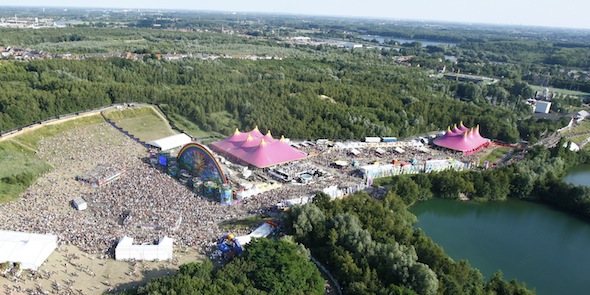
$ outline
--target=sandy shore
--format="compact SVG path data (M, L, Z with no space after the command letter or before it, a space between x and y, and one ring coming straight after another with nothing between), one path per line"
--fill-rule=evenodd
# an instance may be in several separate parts
M96 255L87 254L72 245L68 246L61 246L58 250L54 251L38 271L36 277L30 272L25 271L19 279L0 277L0 282L4 294L95 294L114 293L143 285L147 280L175 272L181 264L198 261L203 258L196 249L175 247L174 255L175 259L171 261L150 262L146 261L129 262L117 261L113 259L101 259Z

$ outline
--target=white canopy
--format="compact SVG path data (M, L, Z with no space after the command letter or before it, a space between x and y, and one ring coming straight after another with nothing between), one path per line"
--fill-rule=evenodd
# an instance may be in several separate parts
M186 145L192 141L191 137L183 133L174 135L152 141L146 143L160 149L161 151L165 151L169 150Z
M82 197L78 197L73 200L72 201L73 206L78 210L83 210L87 209L87 203Z
M39 234L19 232L9 231L0 231L0 262L21 262L21 269L37 270L56 248L57 246L57 236L48 234Z
M241 245L244 245L250 242L252 238L262 238L266 237L272 232L273 228L268 223L264 222L264 223L259 226L259 227L249 234L248 235L236 237L236 238Z
M149 260L153 261L158 260L167 260L172 259L173 251L173 239L166 237L160 239L157 245L133 245L133 238L127 237L126 236L120 239L115 250L115 260L129 260L133 259L138 260Z

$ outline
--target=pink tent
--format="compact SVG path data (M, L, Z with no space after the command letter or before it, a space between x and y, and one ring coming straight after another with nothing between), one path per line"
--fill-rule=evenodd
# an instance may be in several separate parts
M269 130L265 136L255 127L251 132L240 132L237 128L233 135L223 140L212 143L211 148L215 151L231 159L236 159L244 163L252 165L261 168L267 167L300 159L307 158L306 154L292 147L285 141L283 137L279 140L273 138Z
M434 140L435 145L467 153L478 150L482 147L486 146L490 141L487 139L482 137L479 132L479 125L474 128L466 128L462 122L458 128L456 124L452 127L453 128L449 127L444 135Z

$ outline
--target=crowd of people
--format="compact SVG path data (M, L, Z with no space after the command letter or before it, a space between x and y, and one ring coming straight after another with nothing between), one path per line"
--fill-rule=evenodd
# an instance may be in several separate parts
M364 165L373 160L389 161L393 158L417 158L422 160L433 156L410 148L405 148L407 154L396 154L392 148L385 149L385 153L377 154L374 149L362 149L360 154L352 155L345 149L331 148L321 145L311 144L304 148L313 156L296 164L288 164L278 168L293 175L318 169L328 171L329 177L314 177L313 181L304 185L287 184L251 198L241 200L230 206L222 206L218 200L212 200L197 196L187 186L180 184L177 180L146 163L145 158L149 156L143 146L125 136L108 124L103 123L70 130L59 135L42 139L38 145L38 156L55 167L26 191L20 200L0 205L4 214L0 215L1 229L29 232L57 234L60 245L72 244L89 253L111 256L118 240L125 236L132 237L138 243L154 242L165 236L173 238L177 246L208 248L225 232L217 226L221 221L242 218L267 212L275 205L285 200L312 195L333 184L346 185L362 183L362 179L352 173L353 168L341 169L328 168L335 160L358 161ZM114 181L98 188L76 181L76 176L94 170L99 164L127 171ZM78 212L70 204L75 197L82 197L88 204L88 210ZM445 152L432 150L438 158Z

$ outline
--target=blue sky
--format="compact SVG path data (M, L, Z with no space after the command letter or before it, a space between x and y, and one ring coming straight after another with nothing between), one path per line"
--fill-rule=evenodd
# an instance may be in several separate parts
M590 29L590 1L580 0L487 0L483 1L453 0L408 0L404 1L386 0L252 0L171 0L167 1L155 0L23 0L6 3L10 0L0 0L0 5L19 5L47 7L53 6L68 7L154 8L167 9L178 9L211 10L241 12L270 12L321 15L372 17L411 20L435 20L474 23L481 23L581 28Z

